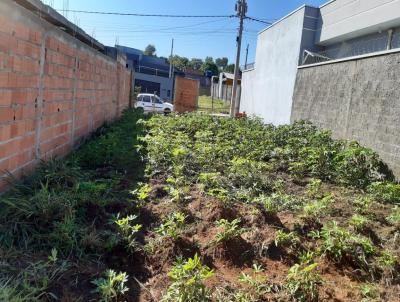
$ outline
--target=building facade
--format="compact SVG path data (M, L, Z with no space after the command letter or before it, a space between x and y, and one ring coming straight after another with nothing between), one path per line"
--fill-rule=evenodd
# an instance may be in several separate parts
M145 93L155 93L163 99L165 100L172 101L173 99L174 82L175 74L179 72L175 68L170 76L170 67L165 58L154 57L145 55L141 50L124 46L117 45L114 47L108 47L107 52L112 56L116 56L117 53L126 55L127 60L126 67L131 70L134 71L133 82L134 87L140 87L140 92Z
M266 122L278 125L290 123L292 114L294 89L299 66L327 62L359 56L394 50L400 48L400 0L333 0L319 7L315 7L304 5L259 33L257 44L256 61L253 68L244 71L241 99L241 110L261 117Z

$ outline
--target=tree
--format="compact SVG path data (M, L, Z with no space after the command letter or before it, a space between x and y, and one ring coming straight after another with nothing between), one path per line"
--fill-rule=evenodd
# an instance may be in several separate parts
M202 59L194 58L192 58L188 64L188 66L195 70L200 70L203 64L204 63Z
M201 67L201 71L205 72L208 71L212 71L213 75L217 75L219 74L219 70L217 65L213 62L207 61L209 62L204 62L202 66Z
M150 44L148 45L147 45L144 51L144 54L150 56L155 56L156 54L156 49L154 45Z
M210 57L208 56L206 57L204 62L209 64L213 64L214 62L214 61L213 57Z
M234 73L235 65L236 64L230 64L229 66L228 64L224 70L225 71L230 73Z
M228 65L228 59L227 57L223 57L221 58L217 58L215 61L216 65L221 69L224 70Z
M189 59L185 57L182 57L178 55L175 55L168 61L176 67L180 69L186 69L184 68L188 67L189 61Z

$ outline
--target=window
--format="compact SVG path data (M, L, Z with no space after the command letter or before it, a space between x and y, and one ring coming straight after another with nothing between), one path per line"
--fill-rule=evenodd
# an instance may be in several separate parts
M153 99L154 103L157 104L162 104L163 102L156 96L154 96Z
M138 102L142 102L143 100L143 96L139 96L137 100Z
M150 103L151 101L151 97L147 95L145 96L143 96L143 100L142 101L146 103Z

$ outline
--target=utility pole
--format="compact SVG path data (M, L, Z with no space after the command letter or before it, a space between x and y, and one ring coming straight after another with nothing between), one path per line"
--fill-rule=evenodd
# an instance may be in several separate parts
M173 66L172 62L174 47L174 39L172 39L171 51L170 60L170 67L169 78L172 78L173 76Z
M245 63L244 67L245 65L244 69L247 69L248 58L249 48L249 44L247 44L246 53Z
M231 108L230 113L231 117L235 117L239 111L240 105L240 101L237 97L238 82L239 78L240 68L240 63L241 49L243 30L244 20L246 16L248 6L246 0L238 0L236 5L236 9L237 15L240 19L240 23L239 30L237 38L237 51L235 67L233 87L231 103Z

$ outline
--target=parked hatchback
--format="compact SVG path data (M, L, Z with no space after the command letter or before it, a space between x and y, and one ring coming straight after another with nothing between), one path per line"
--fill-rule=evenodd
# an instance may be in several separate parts
M174 106L170 103L163 101L159 96L152 94L139 94L137 98L137 100L135 104L135 108L141 108L146 112L162 113L167 114L168 114L174 111Z

